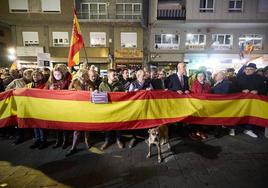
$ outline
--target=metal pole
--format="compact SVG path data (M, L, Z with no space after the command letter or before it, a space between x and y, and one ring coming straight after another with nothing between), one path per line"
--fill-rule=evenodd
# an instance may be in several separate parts
M83 46L85 54L87 64L89 64L86 50L84 42L83 41Z

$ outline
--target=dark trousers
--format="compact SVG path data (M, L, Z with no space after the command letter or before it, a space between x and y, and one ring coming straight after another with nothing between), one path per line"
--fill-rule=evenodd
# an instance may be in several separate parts
M61 143L68 142L69 138L69 132L67 131L58 130L56 133L57 142L56 140L57 143Z
M105 134L105 142L111 142L113 132L115 132L116 136L116 140L121 140L121 132L119 131L106 131Z

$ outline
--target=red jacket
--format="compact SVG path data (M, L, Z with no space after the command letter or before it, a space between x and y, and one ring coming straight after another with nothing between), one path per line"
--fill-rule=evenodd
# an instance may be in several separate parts
M191 90L191 92L195 94L199 94L210 93L211 89L211 88L208 83L204 82L206 83L202 84L197 80L195 80L192 85Z

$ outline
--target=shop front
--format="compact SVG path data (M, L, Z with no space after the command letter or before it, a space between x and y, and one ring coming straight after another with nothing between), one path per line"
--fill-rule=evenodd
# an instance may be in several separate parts
M166 71L175 71L177 66L178 62L182 62L184 60L183 55L184 54L176 53L152 53L150 57L151 59L150 63L149 64L150 67L155 67L159 69L162 69Z
M91 65L93 65L98 68L96 69L100 72L102 70L107 70L110 66L109 53L109 49L105 47L86 47L84 50L83 47L80 51L80 64L88 62ZM50 48L51 58L52 64L55 65L59 63L67 64L68 60L68 58L69 48L62 48L52 47Z
M114 65L113 67L117 69L121 68L121 69L125 68L132 69L140 69L144 66L143 64L143 60L144 54L143 56L143 51L139 49L122 49L118 50L115 50L114 57Z
M258 68L262 68L268 65L268 54L253 54L247 55L243 58L239 58L239 54L209 54L193 53L189 53L184 55L184 61L188 62L188 66L187 66L189 70L197 70L201 68L202 67L206 67L207 70L213 73L221 70L225 70L229 68L234 68L237 72L241 67L241 66L247 62L255 63L256 64Z

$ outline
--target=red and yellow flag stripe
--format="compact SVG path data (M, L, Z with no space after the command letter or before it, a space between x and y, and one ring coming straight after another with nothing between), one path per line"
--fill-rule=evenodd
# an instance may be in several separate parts
M90 130L94 131L109 130L120 130L148 128L163 124L177 122L185 122L199 124L232 126L238 124L247 124L245 123L255 124L263 127L268 126L268 97L250 94L211 95L213 94L199 96L197 95L180 95L174 92L168 91L144 91L125 93L109 93L109 104L95 104L90 102L90 93L83 91L57 91L30 89L19 89L12 92L10 91L0 94L0 127L7 126L10 122L14 123L14 116L20 127L29 128L37 127L42 128L76 130Z

